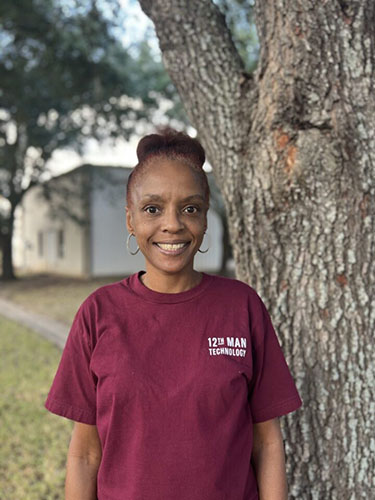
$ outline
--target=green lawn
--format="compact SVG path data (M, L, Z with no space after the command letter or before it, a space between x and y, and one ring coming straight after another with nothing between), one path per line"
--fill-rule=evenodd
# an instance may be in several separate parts
M22 307L38 314L45 315L62 322L70 326L79 306L90 293L100 286L120 280L127 276L124 276L92 279L74 278L47 274L45 275L20 275L17 280L0 283L0 296L22 306Z
M61 351L56 347L33 332L0 316L0 350L1 354L0 375L0 496L1 500L55 500L64 498L65 465L66 455L73 426L72 421L52 414L45 409L43 405L61 357Z

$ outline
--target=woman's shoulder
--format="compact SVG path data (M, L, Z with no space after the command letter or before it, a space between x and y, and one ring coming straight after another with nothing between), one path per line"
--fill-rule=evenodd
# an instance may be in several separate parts
M85 309L90 308L98 304L109 304L118 297L124 287L122 286L124 279L117 281L100 286L94 289L83 301L80 306L80 309Z
M210 274L212 282L212 290L219 290L225 292L227 295L232 294L244 296L256 299L259 297L257 293L253 287L247 283L238 279L234 277L230 277L221 275Z

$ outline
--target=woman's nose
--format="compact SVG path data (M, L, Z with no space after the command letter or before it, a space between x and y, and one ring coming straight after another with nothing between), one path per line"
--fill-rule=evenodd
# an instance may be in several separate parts
M163 228L168 230L171 231L176 231L182 228L183 228L183 222L181 217L182 217L178 210L172 209L170 210L166 210L163 219Z

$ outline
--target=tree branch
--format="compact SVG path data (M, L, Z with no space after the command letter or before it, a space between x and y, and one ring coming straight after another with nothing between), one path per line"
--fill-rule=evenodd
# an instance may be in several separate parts
M231 149L239 151L243 148L244 134L239 129L243 117L244 101L249 99L249 90L252 86L251 76L245 72L244 65L234 44L224 16L211 0L140 0L141 8L154 22L163 56L163 62L185 105L185 108L191 122L198 131L207 149L210 159L210 150L214 151L221 139L227 148L229 139ZM211 141L214 136L215 144ZM249 113L247 101L247 113Z

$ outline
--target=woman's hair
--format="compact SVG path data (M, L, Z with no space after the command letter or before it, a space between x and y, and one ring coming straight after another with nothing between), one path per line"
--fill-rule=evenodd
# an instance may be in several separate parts
M149 168L152 168L152 159L158 158L163 158L180 162L192 168L197 176L202 188L208 208L209 204L210 191L207 176L203 169L203 165L205 161L205 152L199 141L182 132L173 129L168 126L156 129L158 133L149 134L143 137L139 142L136 150L138 159L138 163L131 172L128 178L126 192L127 203L131 206L131 193L132 189Z

